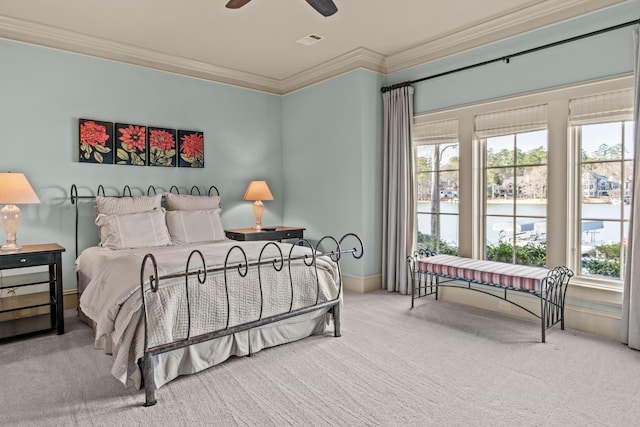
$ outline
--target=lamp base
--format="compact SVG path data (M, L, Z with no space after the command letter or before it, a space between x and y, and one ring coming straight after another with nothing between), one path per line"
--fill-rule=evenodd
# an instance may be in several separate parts
M261 200L260 202L259 200L254 202L253 209L254 214L256 222L256 223L252 228L259 231L262 229L261 222L262 216L264 209L264 205Z
M0 247L0 251L11 251L16 252L21 250L23 248L22 247L14 243L10 244L7 244L3 245Z
M20 210L17 206L9 204L4 206L0 211L0 221L6 233L6 244L0 247L0 250L5 251L17 251L22 248L16 243L16 237L19 226L22 220L22 214Z

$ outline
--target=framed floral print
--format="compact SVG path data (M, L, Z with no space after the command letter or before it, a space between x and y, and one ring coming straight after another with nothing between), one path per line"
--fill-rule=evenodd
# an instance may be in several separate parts
M87 119L79 119L79 161L82 162L108 164L113 164L114 160L113 151L114 147L113 124L114 123Z
M179 157L178 166L181 167L204 168L204 141L203 132L184 130L178 130Z
M153 127L148 127L147 145L148 161L148 166L156 166L175 167L177 164L177 155L176 130L172 129Z
M116 163L118 164L143 166L147 164L147 153L146 134L147 130L146 126L130 124L116 123L115 125L117 142L116 144Z

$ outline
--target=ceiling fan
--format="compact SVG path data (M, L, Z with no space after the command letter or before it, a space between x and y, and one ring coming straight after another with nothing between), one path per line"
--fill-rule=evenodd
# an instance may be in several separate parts
M332 0L306 0L308 4L312 6L314 9L325 17L330 16L337 12L337 7ZM236 9L240 8L245 5L252 0L230 0L226 5L227 8Z

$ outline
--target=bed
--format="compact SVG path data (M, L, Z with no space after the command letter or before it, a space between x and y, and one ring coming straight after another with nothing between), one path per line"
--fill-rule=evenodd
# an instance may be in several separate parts
M422 250L407 258L408 268L408 276L412 290L412 298L411 307L413 308L416 299L433 295L438 299L439 287L450 287L466 289L486 294L518 307L541 320L541 343L546 341L545 331L559 323L564 331L565 323L565 298L570 279L573 275L573 271L563 265L550 269L468 258L450 255L438 254L434 252ZM515 294L525 295L539 299L539 311L534 311L520 304L510 297ZM492 292L490 288L499 288L501 292Z
M155 188L149 187L146 196L131 196L130 188L126 197L107 197L99 187L97 196L78 196L77 187L73 186L71 192L72 203L76 204L76 231L78 227L78 201L85 199L95 200L100 245L86 248L77 257L75 268L78 276L79 316L95 330L95 347L113 355L112 375L124 384L145 388L145 407L156 404L156 390L181 375L192 374L222 362L232 356L250 355L266 348L298 340L314 334L324 334L333 323L333 336L340 336L340 311L342 300L341 258L348 254L360 259L363 254L362 240L351 232L340 238L324 237L315 244L303 239L293 242L237 242L226 239L220 219L219 193L202 196L198 194L180 194L176 186L165 194L156 194ZM347 249L345 245L354 243L354 247Z

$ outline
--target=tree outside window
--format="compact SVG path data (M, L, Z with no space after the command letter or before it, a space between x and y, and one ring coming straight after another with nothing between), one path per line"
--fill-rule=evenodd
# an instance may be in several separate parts
M459 180L459 147L457 143L445 143L441 144L417 145L416 150L417 214L417 243L418 249L429 249L439 253L457 255L458 251L458 202Z

